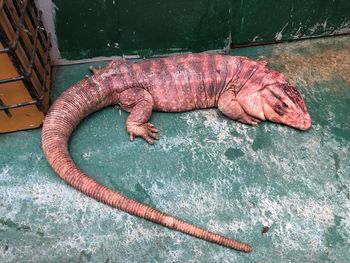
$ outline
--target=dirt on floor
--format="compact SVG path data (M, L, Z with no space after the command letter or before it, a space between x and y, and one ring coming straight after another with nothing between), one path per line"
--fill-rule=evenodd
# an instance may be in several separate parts
M284 44L276 45L273 49L272 56L266 57L260 57L270 64L280 66L284 74L292 81L296 83L307 85L313 84L320 81L328 81L340 78L349 83L350 85L350 37L346 36L347 37L329 38L323 39L316 42L312 41L303 41L292 44L294 45Z

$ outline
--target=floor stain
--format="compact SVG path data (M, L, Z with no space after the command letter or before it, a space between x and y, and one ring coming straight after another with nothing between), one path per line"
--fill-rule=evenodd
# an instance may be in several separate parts
M333 155L334 162L334 166L337 173L339 171L340 159L338 154L334 152Z
M266 234L269 230L270 228L268 226L264 226L262 229L261 234Z
M337 245L337 244L341 244L345 242L345 241L342 235L340 234L341 230L341 221L345 219L341 217L336 215L335 216L334 221L334 225L328 228L326 233L325 236L329 247L333 247Z
M264 133L260 132L256 134L256 136L252 145L252 149L255 151L257 151L270 146L272 142L271 138L265 135Z
M30 230L30 227L26 225L20 224L17 223L11 220L7 219L8 220L4 219L0 219L0 225L6 226L10 228L14 228L17 231L23 231L25 232Z
M239 149L234 148L230 147L232 148L228 148L225 152L225 156L230 160L235 160L237 158L244 156L244 152Z

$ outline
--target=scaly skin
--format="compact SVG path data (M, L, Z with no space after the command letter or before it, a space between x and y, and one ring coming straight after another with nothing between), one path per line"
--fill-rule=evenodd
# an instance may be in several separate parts
M91 77L83 80L71 87L60 96L51 107L45 119L42 134L42 146L47 159L54 170L62 179L79 191L99 201L128 213L151 221L198 238L244 252L249 252L253 249L247 244L236 241L195 226L126 197L105 187L78 169L70 157L68 150L68 141L70 135L78 123L89 114L109 105L117 104L130 113L125 124L132 140L137 136L143 137L146 141L152 144L158 137L158 130L148 121L153 111L177 112L216 107L228 117L248 124L257 125L260 121L265 119L285 124L301 129L306 129L310 126L311 120L303 100L299 92L287 82L282 74L268 69L263 62L256 62L243 57L236 57L202 53L155 59L134 63L129 63L122 59L113 61L102 70L93 70L95 74Z

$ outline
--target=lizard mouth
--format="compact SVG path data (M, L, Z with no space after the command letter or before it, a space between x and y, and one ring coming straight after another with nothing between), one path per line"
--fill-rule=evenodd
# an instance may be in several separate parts
M304 116L302 124L300 128L298 129L305 130L306 130L310 128L311 124L311 118L309 114L310 113L306 113Z
M302 131L309 129L311 125L311 118L309 114L310 113L305 113L304 115L297 119L302 119L298 121L296 121L292 124L289 125L300 130L304 130ZM297 120L296 118L295 120Z

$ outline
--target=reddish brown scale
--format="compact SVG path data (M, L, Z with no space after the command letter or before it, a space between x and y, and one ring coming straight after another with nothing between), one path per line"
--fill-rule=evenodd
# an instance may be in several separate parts
M307 112L307 108L305 106L303 101L301 97L301 94L297 90L293 88L293 86L286 84L285 84L281 86L283 90L287 95L294 103L299 105L303 110L305 112Z
M207 103L207 108L212 107L216 105L216 99L213 86L217 83L213 84L214 80L215 80L216 83L216 78L214 79L212 77L210 67L210 60L209 58L213 56L207 53L199 63L201 65L202 69L198 71L202 74L198 77L203 79L203 86L205 87L205 91Z
M216 80L217 91L216 94L216 101L220 100L219 99L219 97L222 93L222 92L226 87L226 81L228 77L228 64L227 59L224 59L224 57L219 57L215 56L216 64L216 69L215 67L216 74L215 72Z
M238 70L238 72L235 78L234 87L235 85L235 93L238 94L249 80L253 77L257 70L259 66L259 64L255 62L253 62L247 59L243 58L242 58L239 65ZM260 78L261 77L257 78L260 79Z
M151 94L154 102L154 109L162 111L174 111L174 99L181 97L184 95L179 94L180 89L176 85L182 86L180 81L178 77L173 77L177 69L175 69L171 72L173 66L171 62L165 63L165 59L160 59L157 61L152 61L152 69L153 83L149 86L148 90ZM149 82L152 78L148 78ZM170 68L167 67L170 63ZM174 82L174 80L179 80L179 81Z
M205 85L201 73L204 70L198 70L199 68L203 68L202 64L204 60L200 60L196 57L194 56L190 56L186 59L186 63L184 65L184 69L187 73L188 77L188 81L191 88L191 94L193 94L193 102L195 106L193 107L202 108L208 108L208 105L210 105ZM189 99L191 98L186 98Z
M42 146L47 159L54 170L62 179L79 191L103 203L134 215L201 239L244 252L252 251L250 245L227 238L190 224L143 204L130 199L105 187L81 171L73 162L68 151L68 143L69 137L76 125L84 118L91 113L109 105L117 104L130 113L126 122L126 126L132 140L137 136L141 136L151 144L157 137L157 130L152 124L147 123L153 110L172 112L177 112L203 108L218 107L224 114L233 119L246 123L255 125L261 120L270 117L260 111L265 108L273 121L280 122L304 129L309 125L310 119L305 120L306 124L288 123L289 120L278 119L279 114L270 112L272 109L261 105L262 99L256 94L266 86L273 85L277 82L285 82L281 74L266 69L264 65L241 57L234 57L203 53L177 56L144 61L132 64L123 59L114 61L101 70L95 75L76 84L62 94L51 107L44 121L42 135ZM284 92L299 104L302 109L306 109L300 94L289 87ZM268 104L271 96L266 92L264 103ZM295 122L296 118L292 116L291 120Z
M208 108L210 105L209 96L208 96L206 87L204 83L200 74L200 70L197 69L201 67L201 60L199 60L194 57L190 57L186 62L184 65L184 70L189 73L188 74L188 82L191 88L191 92L193 99L194 107L197 108Z

